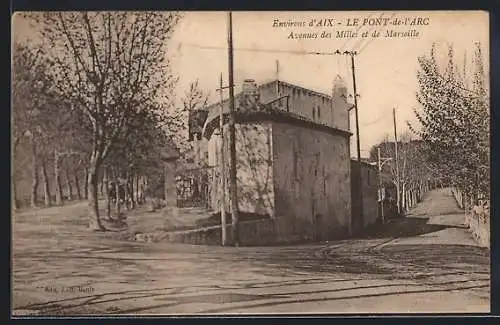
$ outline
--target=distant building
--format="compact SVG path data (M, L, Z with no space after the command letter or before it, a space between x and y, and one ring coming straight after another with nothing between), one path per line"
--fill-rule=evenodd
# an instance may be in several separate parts
M351 160L351 190L352 204L353 226L353 230L356 231L376 222L379 216L378 189L378 168L375 164L369 163L364 158L361 162L361 178L362 190L361 195L359 189L358 177L360 170L359 165L357 160ZM360 205L361 207L360 196L362 199L363 218L360 217Z

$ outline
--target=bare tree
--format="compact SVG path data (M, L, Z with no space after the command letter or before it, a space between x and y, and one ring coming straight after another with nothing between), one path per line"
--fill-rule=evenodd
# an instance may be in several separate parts
M55 63L52 69L58 91L71 102L70 110L83 112L91 128L91 145L88 161L88 204L90 216L89 228L93 230L105 230L99 218L97 194L99 170L114 145L127 135L129 121L145 110L160 109L159 101L170 95L168 87L173 79L168 69L169 65L166 55L165 46L179 17L177 13L139 12L49 12L34 15L46 43L53 49Z
M197 111L204 109L207 105L209 94L201 89L198 79L190 83L189 88L182 99L182 107L180 108L171 107L166 113L169 123L167 129L167 133L175 143L179 150L181 155L181 159L187 159L186 154L189 155L193 149L193 142L189 138L190 126L193 122L193 118L197 118Z
M39 182L38 169L39 169L37 153L35 140L33 136L32 137L32 173L33 171L32 178L32 183L30 199L30 204L33 209L37 206L37 195Z
M406 132L398 135L398 159L396 162L395 148L394 141L387 136L382 142L374 146L369 153L372 160L377 160L377 148L380 148L381 156L393 158L390 162L384 165L382 172L389 174L396 189L396 201L401 207L403 212L406 212L418 202L429 187L428 184L429 179L435 179L438 173L429 166L423 157L425 148L424 141L412 139L410 133ZM396 170L396 163L398 164L399 172L399 178Z
M49 181L47 173L47 166L46 157L42 157L41 166L41 176L43 185L44 195L44 201L45 207L47 207L51 206L51 197Z
M44 50L39 47L32 47L21 44L14 44L14 52L12 74L12 132L13 138L12 155L15 162L16 158L16 150L22 139L26 137L30 139L32 158L32 173L31 206L36 206L39 180L39 163L41 159L39 158L44 152L46 148L48 137L46 130L50 126L50 122L47 118L47 112L53 103L53 82L48 70L50 68L51 62L45 54ZM13 194L14 203L17 201L15 197L16 194L14 189ZM15 178L11 182L15 184Z

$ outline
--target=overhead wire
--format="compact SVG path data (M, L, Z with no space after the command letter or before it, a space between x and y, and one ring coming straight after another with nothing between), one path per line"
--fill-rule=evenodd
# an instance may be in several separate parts
M354 50L367 39L363 38L361 38L354 44L353 49ZM369 34L373 29L376 26L371 26L368 31ZM377 18L380 19L384 16L385 12L382 12L380 16Z
M370 37L372 38L366 43L365 44L363 47L359 49L358 53L361 54L364 49L370 44L372 44L370 43L374 41L373 40L377 38L373 37ZM395 16L396 12L393 12L391 16L390 15L389 20L391 19Z
M344 43L340 48L342 51L346 46L353 38L348 38L346 42L344 42ZM363 28L364 25L360 25L355 31L355 33L358 33L361 28ZM369 15L366 19L368 19L373 16L373 13Z
M388 113L384 114L378 118L367 123L365 123L359 126L363 126L364 127L372 125L377 123L381 121L389 115L393 113L391 112L392 113Z
M270 53L284 53L298 55L336 55L340 53L340 49L333 52L306 51L281 50L279 49L268 49L246 48L235 48L232 50L237 51L259 52ZM185 43L179 43L183 46L191 47L195 48L213 50L227 50L227 48L219 46L207 46Z

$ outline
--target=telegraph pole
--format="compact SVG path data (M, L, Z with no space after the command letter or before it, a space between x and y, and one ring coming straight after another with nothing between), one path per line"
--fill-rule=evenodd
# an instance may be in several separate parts
M232 12L228 12L228 58L229 68L228 66L229 74L229 116L230 114L229 123L229 138L230 160L230 168L229 172L230 182L230 196L232 219L232 241L235 246L239 246L239 217L237 191L237 185L236 154L235 131L235 114L234 91L234 80L233 71L234 67L233 56L232 19Z
M378 183L379 191L380 210L382 222L382 224L386 224L385 223L384 209L383 202L384 204L385 190L383 194L382 189L383 189L382 182L382 178L381 176L383 164L393 159L391 158L382 158L380 152L380 145L377 149L377 153L378 157L377 161L378 169Z
M221 182L220 187L220 202L221 224L221 242L222 246L227 246L227 233L226 210L226 200L225 196L226 184L225 165L224 148L224 130L223 93L223 89L227 88L229 87L223 87L223 78L221 72L220 79L220 88L216 90L219 91L220 97L220 107L219 124L221 144L220 153L219 169Z
M351 56L351 64L353 84L354 100L355 119L356 129L356 136L357 156L359 171L358 179L359 195L360 204L359 207L359 213L361 221L361 227L363 226L364 222L363 223L364 218L363 211L363 200L362 177L360 145L359 124L359 116L357 98L356 78L355 71L355 63L354 56L358 53L355 51L346 51L343 53Z
M276 92L278 98L280 96L279 89L279 60L276 60Z
M394 128L395 148L395 156L396 176L396 180L397 200L397 206L398 214L401 213L400 200L400 184L399 171L398 150L398 140L397 136L396 117L396 112L394 107L393 109L393 122Z

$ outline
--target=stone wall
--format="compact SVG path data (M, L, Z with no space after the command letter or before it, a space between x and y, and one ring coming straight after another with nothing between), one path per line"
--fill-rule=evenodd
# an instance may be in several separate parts
M452 187L451 191L456 200L459 207L464 209L465 217L465 225L470 231L477 242L483 247L490 247L490 208L489 201L482 201L480 205L475 205L467 204L467 200L464 196L461 191Z
M273 135L272 139L274 167L275 210L277 237L281 241L320 240L347 236L350 231L351 205L350 184L350 162L348 148L348 139L342 136L288 124L275 122L272 126Z
M465 226L467 226L471 232L473 236L480 246L485 247L490 247L490 210L489 205L482 205L480 206L474 206L466 215L465 222Z
M170 232L144 233L136 234L133 240L144 242L168 242L183 243L197 245L221 245L221 234L222 228L220 225L199 229ZM267 219L240 222L240 245L245 246L259 246L270 245L278 243L275 234L275 225L273 220L269 218ZM227 232L229 236L231 233L231 225L227 225Z

